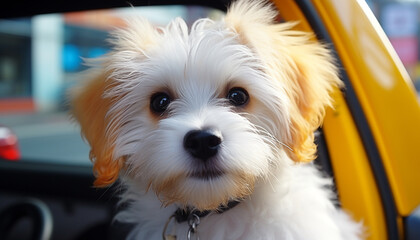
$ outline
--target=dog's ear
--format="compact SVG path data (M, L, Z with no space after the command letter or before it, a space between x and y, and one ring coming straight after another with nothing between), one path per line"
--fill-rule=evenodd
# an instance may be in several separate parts
M115 156L114 153L115 144L119 129L124 123L118 121L120 112L116 111L110 111L123 97L127 95L131 88L125 86L132 86L138 70L138 66L134 61L141 61L144 57L147 50L156 44L156 40L160 35L159 29L157 29L145 19L137 18L133 19L127 19L125 28L118 29L112 33L112 38L108 40L113 46L111 52L100 58L88 60L87 63L93 67L87 74L86 80L76 87L70 93L71 105L72 107L71 112L73 116L79 123L81 127L81 132L91 146L90 158L93 163L93 168L96 178L94 185L100 187L108 186L116 181L120 172L124 165L124 156Z
M337 71L330 53L323 45L313 40L312 34L291 30L295 25L294 23L276 23L277 13L273 6L264 1L257 1L242 0L233 3L229 9L225 19L225 24L237 34L241 43L247 45L260 59L266 67L265 71L270 78L281 83L290 101L289 109L291 126L289 135L285 143L293 149L287 153L296 162L307 162L315 159L316 149L314 142L314 131L321 125L325 112L325 107L333 104L330 94L334 87L341 86Z
M333 63L333 59L330 53L325 47L318 43L314 42L307 42L290 48L291 64L294 74L290 75L293 81L287 87L291 94L292 101L291 112L291 121L292 125L291 132L291 138L288 144L293 148L292 158L296 161L310 161L316 158L316 153L317 149L314 140L314 131L318 129L321 125L325 114L326 107L332 107L333 100L331 94L334 88L343 86L338 76L337 69Z
M112 139L109 138L110 134L106 132L109 121L108 111L111 105L112 98L104 98L103 95L110 86L110 81L107 81L105 74L94 74L95 76L88 79L78 87L72 89L71 96L72 115L79 123L81 127L81 131L91 147L90 158L93 163L93 168L96 179L94 185L98 187L104 187L114 183L117 179L123 163L122 159L113 159L113 152Z

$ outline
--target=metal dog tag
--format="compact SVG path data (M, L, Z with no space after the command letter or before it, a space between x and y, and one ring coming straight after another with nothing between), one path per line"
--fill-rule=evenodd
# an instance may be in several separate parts
M164 240L175 240L178 238L174 235L165 235Z
M173 215L170 217L169 218L165 224L162 234L163 240L176 240L177 238L178 237L174 234L167 234L167 230L170 223L174 218L174 215Z

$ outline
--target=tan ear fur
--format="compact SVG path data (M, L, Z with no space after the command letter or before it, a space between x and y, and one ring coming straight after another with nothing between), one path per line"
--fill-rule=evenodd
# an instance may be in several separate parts
M299 46L292 47L290 52L292 60L296 65L294 69L295 73L293 77L294 81L291 87L294 88L294 93L295 97L292 108L298 113L291 115L292 124L291 141L288 143L294 151L294 161L312 161L316 156L316 146L314 143L314 131L318 129L321 125L325 114L325 110L327 106L332 107L332 99L330 95L335 87L341 87L342 83L338 77L336 68L333 63L333 59L328 50L320 44L314 42Z
M88 74L87 80L71 91L71 98L72 114L76 120L80 123L81 131L91 147L90 158L93 163L93 168L96 179L94 185L98 187L108 186L116 181L124 164L124 157L116 159L113 155L117 133L119 129L117 113L109 113L114 103L123 98L125 93L121 91L117 91L112 96L106 93L117 88L122 88L118 85L131 80L126 77L131 75L134 71L129 63L144 57L144 51L155 45L156 41L159 37L159 33L147 20L140 18L135 18L126 20L127 28L117 29L111 33L112 37L108 41L113 45L113 49L109 54L97 59L91 59L86 62L93 67Z
M314 131L321 125L325 112L325 106L331 106L332 101L330 94L334 87L340 87L342 84L339 78L330 53L322 44L312 40L312 34L291 30L295 23L274 23L278 12L269 4L265 1L245 1L234 2L230 8L225 19L226 25L239 35L239 40L253 50L267 67L266 72L273 80L279 82L285 89L290 101L289 108L291 119L290 135L285 143L292 148L293 152L288 151L288 155L296 162L307 162L315 159L316 149L314 142Z
M72 114L80 124L82 133L90 145L91 147L90 158L93 163L93 170L96 177L94 185L98 187L104 187L114 183L117 179L123 164L122 159L113 160L113 148L111 139L107 136L106 131L108 124L108 119L107 112L111 105L112 98L103 98L103 94L110 86L110 81L107 81L105 74L101 74L89 80L81 86L73 90L71 100L72 98Z

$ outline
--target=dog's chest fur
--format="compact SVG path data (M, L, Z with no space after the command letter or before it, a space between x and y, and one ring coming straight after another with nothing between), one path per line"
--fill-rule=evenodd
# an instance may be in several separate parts
M286 169L282 169L275 182L257 185L253 194L233 208L220 214L212 213L202 218L197 230L201 240L239 239L248 240L262 239L325 240L357 240L362 231L361 224L353 222L347 214L334 206L335 196L331 189L331 180L323 177L313 164L296 165L290 164ZM163 230L166 223L177 208L176 204L163 208L155 194L151 192L139 194L139 189L130 188L124 195L125 200L132 201L131 206L116 216L116 220L135 224L133 229L127 239L162 239ZM167 234L176 235L177 239L187 239L188 224L185 222L167 227Z

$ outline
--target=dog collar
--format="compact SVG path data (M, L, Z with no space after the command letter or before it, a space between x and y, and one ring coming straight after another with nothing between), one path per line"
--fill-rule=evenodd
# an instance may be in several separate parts
M180 223L188 221L194 215L200 218L202 218L208 215L213 212L219 214L223 213L233 208L238 205L241 202L237 200L232 200L231 202L230 200L226 206L220 206L217 210L211 211L210 210L202 211L195 210L190 207L185 208L187 209L178 208L173 215L173 216L178 223Z
M208 210L204 211L199 211L189 207L183 209L179 207L174 213L168 220L164 226L162 235L163 239L167 240L171 239L176 239L176 235L171 234L167 234L167 230L168 226L172 219L176 219L174 220L178 223L188 222L187 223L189 227L187 234L187 239L190 240L195 233L196 235L196 239L200 239L198 237L197 228L200 223L200 219L210 214L210 213L214 213L221 214L233 208L241 202L237 200L233 200L228 202L227 206L221 206L216 210L212 211Z

